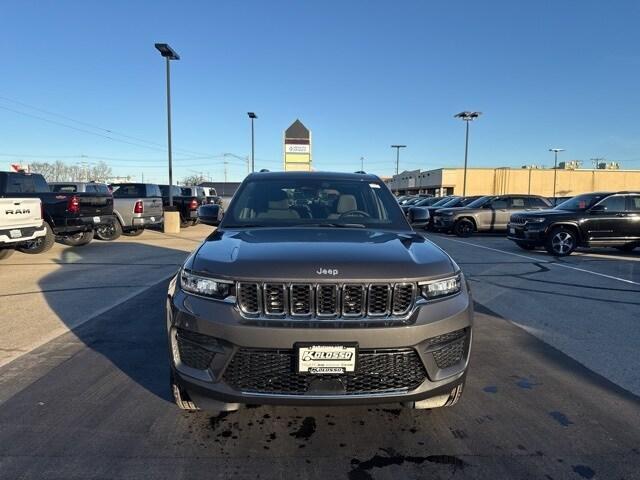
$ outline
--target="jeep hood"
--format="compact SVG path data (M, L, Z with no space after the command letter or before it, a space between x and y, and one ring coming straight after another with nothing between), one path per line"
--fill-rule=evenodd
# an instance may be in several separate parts
M406 233L359 229L321 228L257 228L242 230L218 230L208 237L194 255L188 259L184 267L222 279L323 282L398 281L441 277L453 274L458 269L450 257L434 244L416 233L408 231ZM322 269L330 270L332 273L322 273Z

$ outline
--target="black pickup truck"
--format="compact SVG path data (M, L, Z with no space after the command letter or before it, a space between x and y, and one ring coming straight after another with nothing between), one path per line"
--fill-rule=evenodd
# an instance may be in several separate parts
M25 198L38 198L42 201L43 216L47 230L46 236L25 244L18 249L25 253L41 253L51 248L57 236L65 244L73 246L79 246L87 244L93 239L95 229L103 225L112 223L115 219L113 215L113 199L111 194L63 192L51 192L48 184L42 175L18 172L0 172L0 197Z
M191 225L196 225L198 222L198 216L197 212L198 208L203 202L203 198L199 198L194 195L185 195L188 191L184 192L181 187L173 185L171 188L173 199L173 207L180 213L181 227L185 228ZM162 194L163 204L165 211L169 205L169 185L159 185Z
M624 192L610 193L599 192L579 195L559 204L555 208L538 211L517 212L512 215L508 227L508 238L527 251L541 246L554 256L568 256L578 247L612 247L625 252L630 252L640 246L640 192Z

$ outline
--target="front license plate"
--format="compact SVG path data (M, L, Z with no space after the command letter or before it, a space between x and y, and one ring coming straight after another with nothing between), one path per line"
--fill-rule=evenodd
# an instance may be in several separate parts
M21 230L15 229L9 231L9 234L12 239L19 238L23 237L22 236L22 234Z
M94 216L93 219L94 223L100 223L101 219L99 216Z
M509 233L511 234L515 234L516 232L515 228L514 227L510 227L509 229Z
M357 345L316 344L298 345L298 373L319 374L342 374L348 372L354 372L356 367L357 349Z
M154 216L150 217L151 221L154 222L156 221L154 220L156 220Z

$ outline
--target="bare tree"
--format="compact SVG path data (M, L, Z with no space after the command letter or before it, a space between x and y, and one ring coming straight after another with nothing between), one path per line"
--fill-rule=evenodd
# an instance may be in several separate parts
M55 163L39 162L30 163L30 171L42 174L48 182L61 181L87 181L94 180L100 182L106 182L109 178L113 177L112 169L105 162L101 161L92 166L75 164L69 165L61 161L56 161Z
M198 174L194 174L194 175L187 176L182 179L182 185L189 186L196 186L203 182L207 180L203 175Z

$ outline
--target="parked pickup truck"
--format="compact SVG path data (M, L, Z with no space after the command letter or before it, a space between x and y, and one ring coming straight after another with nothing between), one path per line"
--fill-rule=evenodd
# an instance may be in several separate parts
M93 238L96 227L113 222L113 197L109 194L51 192L49 186L43 176L39 174L35 174L11 172L0 172L0 198L39 198L42 203L46 231L46 239L41 242L30 242L17 248L24 253L40 253L49 249L53 244L55 236L68 245L77 246L88 244Z
M13 253L15 248L21 246L28 241L42 241L47 232L42 220L42 208L40 199L34 198L0 198L0 260L7 258Z
M143 233L144 228L162 223L163 219L163 201L160 189L157 184L133 183L118 183L112 185L114 201L114 213L118 221L115 226L122 234L129 236L137 236Z
M191 225L196 225L198 222L198 217L197 213L198 207L202 204L203 200L194 195L184 195L181 187L173 185L171 188L173 199L173 205L180 214L181 227L185 228ZM159 185L160 189L162 193L163 205L165 208L169 206L169 185Z
M182 196L193 196L197 197L199 202L201 205L210 204L222 205L222 199L218 196L216 190L211 187L189 186L191 187L181 187Z
M93 181L88 182L49 182L49 187L52 192L75 193L96 193L106 195L111 195L112 191L109 185ZM103 240L110 241L115 240L123 233L115 221L113 222L97 225L94 232L94 237Z

